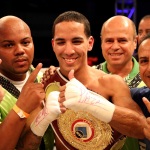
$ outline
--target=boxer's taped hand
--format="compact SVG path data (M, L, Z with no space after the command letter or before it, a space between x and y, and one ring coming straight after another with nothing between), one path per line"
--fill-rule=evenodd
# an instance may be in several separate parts
M107 123L111 121L115 109L115 105L110 102L106 99L100 95L97 94L97 93L90 91L80 82L77 79L73 78L66 84L65 95L66 101L63 102L64 106L67 108L71 109L75 111L85 111L91 114L100 120L105 122Z

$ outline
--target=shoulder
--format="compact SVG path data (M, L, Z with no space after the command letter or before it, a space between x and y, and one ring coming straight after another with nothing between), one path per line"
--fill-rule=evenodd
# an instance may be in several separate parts
M104 75L100 77L99 80L102 80L108 82L115 83L113 82L121 83L125 83L122 77L118 75L114 74L102 74Z
M90 67L90 69L89 69L92 74L94 74L98 77L100 77L108 73L105 73L105 72L94 67Z
M107 62L105 61L97 65L93 66L92 67L96 69L104 71L105 73L109 73L107 69Z
M100 84L107 89L112 91L113 92L117 92L119 90L120 92L124 90L128 91L129 93L129 88L128 86L121 76L117 75L106 74L102 76L98 79Z
M131 95L133 100L139 105L143 112L146 117L148 117L150 114L147 109L144 103L143 102L142 98L145 97L150 100L150 89L146 87L142 87L140 88L131 88Z
M145 87L135 88L131 88L131 91L130 89L132 97L136 97L139 98L140 96L140 98L144 96L148 98L150 98L150 89L148 87L144 86Z

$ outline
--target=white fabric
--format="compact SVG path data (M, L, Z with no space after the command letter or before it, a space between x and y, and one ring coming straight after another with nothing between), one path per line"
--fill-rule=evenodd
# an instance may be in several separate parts
M30 127L31 127L32 132L38 136L43 136L50 123L56 119L57 119L57 118L61 112L60 109L58 101L59 96L59 92L58 91L54 91L50 93L47 98L44 108L40 111L36 117L33 122L32 122Z
M70 80L66 85L65 95L66 101L63 103L65 107L71 109L75 111L85 111L91 114L102 121L109 123L111 120L115 109L115 105L113 104L103 97L94 92L92 92L86 89L86 87L80 82L74 78Z
M8 78L2 74L0 72L0 75L7 79L8 80L21 92L22 89L28 78L30 74L29 70L26 74L26 78L22 81L18 81L12 80Z

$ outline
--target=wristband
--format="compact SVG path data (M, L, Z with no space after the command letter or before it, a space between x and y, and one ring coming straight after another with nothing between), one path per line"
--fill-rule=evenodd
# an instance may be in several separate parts
M20 118L28 118L29 114L25 112L21 109L15 104L13 107L13 110L17 113Z

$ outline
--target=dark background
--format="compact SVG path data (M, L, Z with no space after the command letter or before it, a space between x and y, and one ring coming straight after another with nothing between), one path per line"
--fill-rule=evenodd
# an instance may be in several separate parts
M52 24L55 18L61 13L68 10L75 10L80 12L84 14L89 20L91 24L91 28L92 34L95 38L95 42L94 47L92 51L88 53L89 57L97 57L98 60L92 64L97 64L104 61L104 59L101 53L100 42L100 30L102 25L104 21L113 16L116 15L116 0L60 0L24 0L26 1L18 0L1 0L0 7L0 17L7 15L14 15L19 17L22 19L30 26L34 42L35 48L35 55L33 63L34 67L38 62L42 62L44 67L49 67L47 66L53 65L58 66L58 63L52 49L51 44L51 32ZM150 14L150 0L135 0L136 3L135 8L135 18L131 18L135 23L137 27L141 18L145 15ZM120 5L117 4L117 7L122 7L121 3L125 3L125 0L118 0L120 3ZM126 7L131 7L132 0L128 0Z

